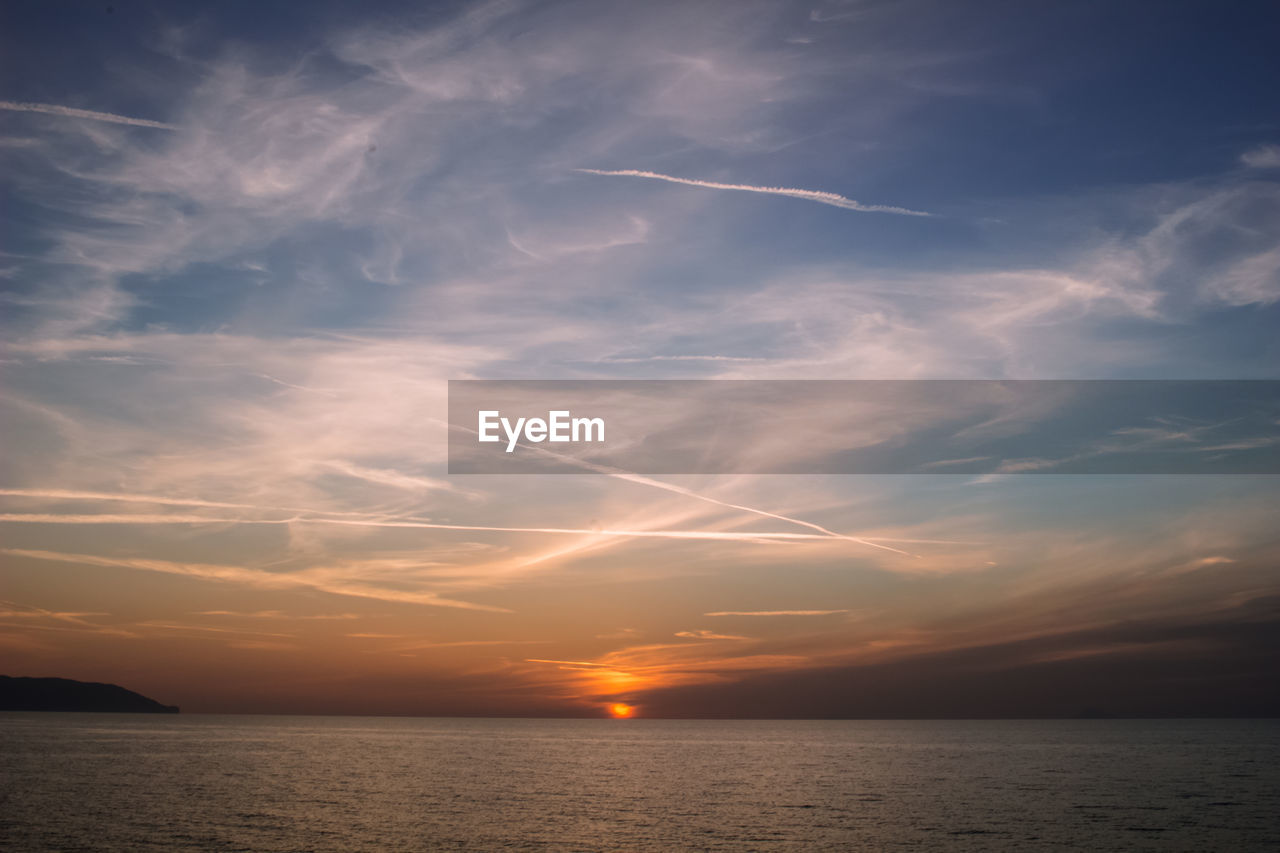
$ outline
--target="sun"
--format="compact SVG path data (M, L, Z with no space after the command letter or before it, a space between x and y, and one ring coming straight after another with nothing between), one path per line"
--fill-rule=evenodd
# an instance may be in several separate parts
M614 703L609 706L609 711L612 717L616 719L624 719L632 717L635 712L634 706L623 703Z

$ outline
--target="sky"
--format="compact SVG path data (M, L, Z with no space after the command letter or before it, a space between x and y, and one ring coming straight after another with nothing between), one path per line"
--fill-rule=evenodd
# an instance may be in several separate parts
M1088 709L1124 715L1280 714L1280 483L1274 475L448 475L448 379L1280 379L1280 55L1274 49L1280 11L1270 2L736 2L114 3L10 3L0 12L0 430L0 672L118 683L188 711L602 717L624 704L638 717L1072 716ZM783 426L752 449L765 459L794 449Z

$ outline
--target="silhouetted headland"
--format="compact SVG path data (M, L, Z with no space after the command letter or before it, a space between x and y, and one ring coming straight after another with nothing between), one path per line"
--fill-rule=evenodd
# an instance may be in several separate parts
M151 713L179 713L179 707L162 704L142 695L114 684L90 683L60 678L40 678L0 676L0 711L53 711Z

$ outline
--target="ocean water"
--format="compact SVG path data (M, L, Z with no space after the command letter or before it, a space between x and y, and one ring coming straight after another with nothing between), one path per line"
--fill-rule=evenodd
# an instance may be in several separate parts
M1243 851L1280 849L1280 721L770 721L534 720L58 714L0 714L0 848L7 850L243 850L247 851L470 850L662 851L693 850L1117 850Z

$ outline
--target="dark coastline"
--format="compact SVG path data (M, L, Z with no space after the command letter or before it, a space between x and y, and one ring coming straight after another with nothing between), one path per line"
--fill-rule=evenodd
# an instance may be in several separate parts
M114 684L83 682L61 678L39 678L0 676L0 711L104 712L178 714L179 706L165 705L147 697Z

